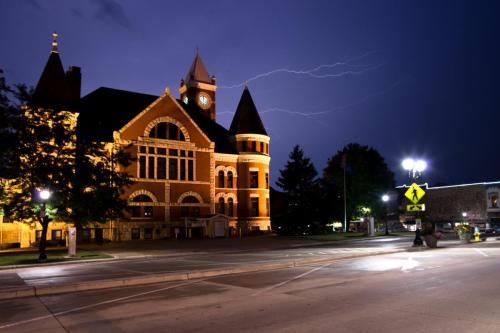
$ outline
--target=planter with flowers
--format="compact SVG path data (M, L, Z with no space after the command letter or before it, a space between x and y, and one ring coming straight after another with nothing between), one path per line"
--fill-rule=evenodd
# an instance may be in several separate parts
M465 224L457 224L459 225L455 226L455 230L459 237L459 238L462 242L463 243L470 243L470 242L472 235L472 230L469 225Z

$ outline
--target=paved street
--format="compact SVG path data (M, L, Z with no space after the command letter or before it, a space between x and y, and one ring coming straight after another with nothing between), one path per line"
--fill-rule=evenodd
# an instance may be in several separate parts
M279 270L213 277L201 279L38 297L21 298L1 301L2 315L0 321L0 332L141 332L145 331L172 332L234 332L238 331L257 332L457 332L497 332L500 325L500 290L498 286L500 247L498 241L478 244L365 257ZM290 250L289 255L305 255L307 249ZM322 247L316 248L310 253L327 251Z
M370 254L390 252L408 248L411 243L411 238L405 237L391 237L368 240L361 240L341 242L320 242L279 240L269 239L224 240L184 242L154 242L145 246L140 244L128 243L125 250L118 247L110 247L105 252L126 260L98 261L60 265L43 265L39 267L20 268L0 271L1 288L26 285L39 287L109 279L139 277L154 274L162 274L220 269L226 269L250 265L258 265L289 262L299 262L313 259L324 260L345 258Z

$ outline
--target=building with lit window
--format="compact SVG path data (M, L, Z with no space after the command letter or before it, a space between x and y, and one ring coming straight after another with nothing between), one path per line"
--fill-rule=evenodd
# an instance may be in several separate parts
M128 202L129 208L122 219L102 225L89 226L84 237L90 240L104 238L109 240L154 239L169 237L213 237L270 230L269 167L270 160L268 136L248 88L244 89L229 130L216 123L216 78L209 74L198 52L185 78L180 81L179 96L175 97L168 87L161 96L150 95L104 87L100 87L80 99L77 110L77 139L89 139L109 143L130 153L134 161L124 170L132 177L134 184L125 189L124 195ZM46 107L63 97L80 95L80 69L72 66L65 77L58 51L53 49L36 89L51 97ZM77 92L65 88L68 82L78 88Z
M420 186L426 191L421 201L425 204L425 211L421 213L418 217L413 213L406 213L401 216L401 221L410 228L414 228L415 222L415 218L420 218L426 221L435 223L437 229L451 232L457 223L466 223L471 225L478 226L483 229L496 229L500 231L500 203L498 199L500 194L500 182L490 182L428 187L426 184ZM407 204L407 199L402 199L403 204ZM401 187L403 193L407 188ZM400 208L404 209L404 205Z

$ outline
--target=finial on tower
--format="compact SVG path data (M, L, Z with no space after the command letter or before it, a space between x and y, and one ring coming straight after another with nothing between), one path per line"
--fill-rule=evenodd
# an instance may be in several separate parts
M58 35L55 31L52 34L52 48L51 52L54 53L58 53L58 43L57 39Z

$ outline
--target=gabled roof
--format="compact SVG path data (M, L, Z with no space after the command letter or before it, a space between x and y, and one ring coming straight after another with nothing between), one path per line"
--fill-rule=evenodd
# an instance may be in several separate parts
M207 70L198 52L197 53L193 62L186 76L185 81L186 83L194 81L198 82L202 82L211 84L212 80L209 75Z
M107 142L113 142L113 131L118 131L156 100L158 96L151 95L116 89L101 87L82 98L80 108L81 112L78 121L78 136L82 139L97 140ZM202 110L195 105L186 105L178 99L178 102L208 138L215 143L215 152L233 154L237 152L234 146L229 140L229 132L223 127L205 116Z
M80 108L80 115L78 120L79 138L109 142L113 142L113 131L118 131L137 115L158 98L158 96L151 95L116 89L104 87L100 87L82 98Z
M231 135L240 134L257 134L268 135L263 124L249 91L248 87L246 85L240 100L236 111L231 124L229 131Z

